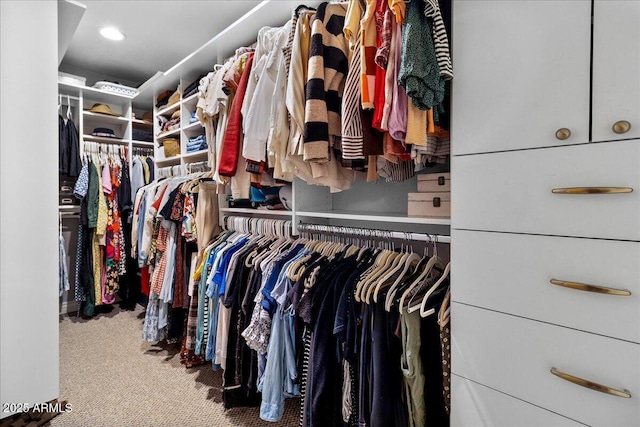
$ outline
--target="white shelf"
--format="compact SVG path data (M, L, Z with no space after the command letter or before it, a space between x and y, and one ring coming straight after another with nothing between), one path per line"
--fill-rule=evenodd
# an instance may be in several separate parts
M87 140L101 142L105 143L120 144L128 144L128 140L125 140L121 138L114 138L95 136L86 134L84 135L83 136L83 140Z
M220 211L224 213L235 213L256 214L265 215L282 216L291 217L293 212L285 210L272 210L262 209L240 208L220 208Z
M113 116L105 114L95 113L86 110L82 112L85 120L88 119L103 122L113 123L119 125L121 125L129 122L129 118L118 116Z
M448 218L409 217L405 214L396 213L378 214L364 214L345 211L319 211L315 212L309 211L299 211L295 214L300 217L308 217L334 219L356 220L363 221L397 223L418 224L441 225L450 225L452 221Z
M193 105L197 104L198 92L195 93L186 98L182 99L182 104L186 104Z
M134 145L141 146L149 147L153 147L156 145L152 142L144 141L133 140L129 141ZM129 142L128 140L127 142Z
M158 135L157 135L156 139L161 139L179 134L181 129L179 128L166 132L162 133Z
M158 164L166 164L179 163L179 162L182 157L181 155L176 155L178 156L175 156L167 158L155 159L155 162Z
M148 127L152 127L153 125L153 123L144 120L132 118L131 120L133 124L146 126Z
M166 115L170 114L174 112L180 108L180 103L179 101L169 106L164 107L156 112L156 116L159 115Z
M126 95L81 85L69 84L71 83L58 82L59 90L64 93L75 94L83 93L84 96L89 98L93 101L108 103L112 102L119 103L127 102L135 97L135 96Z
M195 122L190 124L182 128L185 131L196 129L196 128L200 130L204 129L198 120Z
M186 160L190 160L200 158L206 158L208 155L208 151L206 148L205 150L195 151L197 152L186 153L182 155L182 158Z

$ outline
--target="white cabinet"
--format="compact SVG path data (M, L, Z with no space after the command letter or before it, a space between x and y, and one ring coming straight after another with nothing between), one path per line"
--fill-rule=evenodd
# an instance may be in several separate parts
M453 2L453 60L455 72L452 94L452 118L457 124L452 131L452 151L453 155L549 146L560 144L589 141L589 95L591 2L586 0L546 1L493 1L463 0ZM571 137L563 142L556 139L555 132L561 128L571 128Z
M455 334L452 344L452 373L477 382L588 425L609 427L616 426L626 427L640 424L640 346L623 341L490 311L457 303L452 303L452 330ZM631 395L627 398L597 391L565 380L551 373L551 368Z
M453 51L456 74L453 90L452 139L452 287L452 372L464 380L459 388L452 386L452 425L500 425L502 407L493 393L476 391L484 386L575 421L594 426L640 426L640 288L640 143L637 122L640 118L640 2L603 0L490 2L454 1ZM534 415L522 408L522 422L512 417L505 425L526 425ZM541 412L537 425L555 425L555 420L545 421ZM511 401L507 412L517 406Z
M451 416L451 427L475 427L480 426L503 427L567 427L584 425L572 420L510 396L453 374L451 386L457 393L453 395L451 404L454 410Z
M456 74L453 93L452 118L463 117L462 124L455 129L452 151L456 155L634 138L640 137L640 11L640 1L595 0L593 6L591 0L525 1L461 1L454 1L453 51Z
M452 265L459 266L452 273L455 284L452 291L452 299L458 302L581 330L630 341L640 344L640 323L637 318L640 311L640 243L597 239L585 239L453 230ZM585 287L578 284L599 286L600 290ZM610 294L604 293L603 287L612 290ZM488 257L479 255L488 253Z
M455 177L452 181L453 202L452 213L455 228L584 237L604 238L640 241L640 143L635 140L564 147L456 157L451 171ZM552 191L567 188L580 188L587 187L586 194L561 194ZM610 187L621 188L632 192L608 194L590 194L591 191L603 190Z
M640 138L640 1L618 0L594 0L593 84L593 116L592 133L594 142L623 138ZM613 130L615 123L627 121L631 126L629 130L623 133L617 133ZM618 131L625 131L624 124L617 124L622 127Z

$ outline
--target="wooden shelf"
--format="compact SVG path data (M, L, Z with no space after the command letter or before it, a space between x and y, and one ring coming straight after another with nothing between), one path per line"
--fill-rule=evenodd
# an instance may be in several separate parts
M343 211L299 211L295 214L300 217L308 217L334 219L356 220L361 221L397 223L417 224L444 225L450 225L452 221L448 218L410 217L405 214L399 213L366 214Z
M86 110L82 112L85 120L87 119L105 122L121 125L129 122L129 118L118 116L113 116L105 114L95 113Z
M283 210L272 210L262 209L240 208L220 208L220 211L224 213L233 213L256 214L265 215L280 216L291 217L292 213L291 211Z

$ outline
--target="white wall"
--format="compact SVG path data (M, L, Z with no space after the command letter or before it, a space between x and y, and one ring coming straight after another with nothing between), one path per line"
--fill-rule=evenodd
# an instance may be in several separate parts
M0 5L0 278L0 397L2 403L39 403L59 398L58 294L57 135L57 1L9 1L1 0Z

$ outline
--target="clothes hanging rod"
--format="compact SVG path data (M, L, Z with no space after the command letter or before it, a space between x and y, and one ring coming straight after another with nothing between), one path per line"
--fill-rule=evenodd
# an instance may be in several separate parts
M80 99L79 97L71 96L64 94L58 94L60 95L64 98L61 99L64 101L68 99L76 101L79 101Z
M428 242L451 244L451 237L446 235L431 234L410 232L405 232L363 228L327 225L306 223L298 223L298 232L317 232L331 234L352 235L357 237L379 239L383 240L392 239Z

